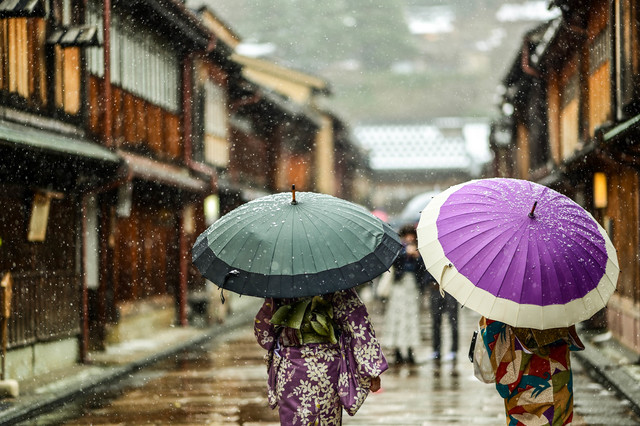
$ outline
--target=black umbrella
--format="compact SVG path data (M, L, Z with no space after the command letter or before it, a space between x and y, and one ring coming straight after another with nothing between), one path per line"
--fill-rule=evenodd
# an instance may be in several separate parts
M205 278L224 288L242 294L260 297L299 297L325 294L353 287L370 280L388 269L399 253L401 246L397 233L386 224L358 205L329 195L306 192L292 192L265 196L243 205L222 217L198 237L192 251L193 262Z

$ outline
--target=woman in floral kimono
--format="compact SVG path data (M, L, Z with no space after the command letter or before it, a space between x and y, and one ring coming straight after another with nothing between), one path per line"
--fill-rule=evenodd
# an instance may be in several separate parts
M565 425L571 423L573 414L573 386L570 359L570 351L581 350L585 348L576 333L575 327L540 330L512 327L503 323L481 317L480 326L482 338L489 355L495 376L496 389L504 399L508 425Z
M364 401L370 390L376 392L380 387L380 375L388 366L371 324L367 311L353 288L323 296L293 299L266 299L255 319L254 331L259 344L268 351L266 358L269 376L268 383L268 400L271 408L279 407L280 422L284 425L342 425L342 407L350 415L354 415Z

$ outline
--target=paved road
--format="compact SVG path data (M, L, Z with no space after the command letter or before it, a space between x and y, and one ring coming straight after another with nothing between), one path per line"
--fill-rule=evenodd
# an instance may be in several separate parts
M111 424L254 425L278 425L277 414L266 407L265 388L266 374L262 359L262 351L254 341L250 325L220 340L144 370L119 386L26 424L104 425ZM423 333L423 345L417 351L418 367L394 366L382 376L382 391L370 396L355 417L345 417L344 425L443 425L452 424L505 425L503 405L493 386L482 384L473 377L472 368L465 355L461 353L457 362L442 362L438 365L429 359L429 333ZM574 358L576 391L574 425L640 425L640 419L632 413L624 402L617 399L616 395L590 380ZM467 342L477 322L477 315L467 310L461 310L461 351L466 353ZM379 303L373 302L369 305L378 335L384 333ZM429 316L425 313L422 318L422 331L429 330ZM446 349L448 334L445 322L444 343Z

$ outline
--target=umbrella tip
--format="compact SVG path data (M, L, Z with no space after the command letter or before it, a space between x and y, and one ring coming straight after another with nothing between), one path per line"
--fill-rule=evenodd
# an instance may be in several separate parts
M531 212L527 215L531 218L535 218L534 212L537 205L537 201L534 202Z
M295 193L295 184L292 184L292 199L291 203L292 205L296 205L297 203Z

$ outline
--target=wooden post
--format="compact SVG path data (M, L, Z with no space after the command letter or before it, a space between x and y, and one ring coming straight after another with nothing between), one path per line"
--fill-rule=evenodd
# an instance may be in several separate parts
M188 285L189 255L189 250L187 242L186 225L187 216L185 207L183 207L180 217L179 228L179 272L180 270L179 286L177 294L178 302L178 321L180 326L184 327L188 326L187 309Z
M2 315L1 319L2 333L1 374L0 379L4 381L6 379L5 374L5 365L8 329L8 319L11 315L12 282L11 273L7 272L2 278L0 285L0 289L2 293Z

